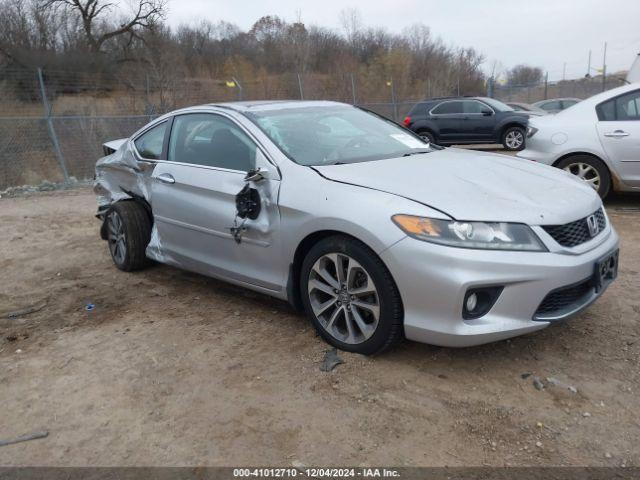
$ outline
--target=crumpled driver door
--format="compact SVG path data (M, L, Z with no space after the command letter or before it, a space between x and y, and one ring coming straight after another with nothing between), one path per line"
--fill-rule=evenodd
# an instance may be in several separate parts
M261 179L246 180L243 172L206 168L169 162L157 163L152 176L152 190L151 201L156 230L148 251L159 251L154 257L166 263L197 272L259 286L271 290L281 290L287 262L281 262L280 233L280 217L277 203L280 181L278 170L258 150L256 154L256 169L262 169ZM254 192L252 197L259 207L257 215L238 217L238 194L247 187Z

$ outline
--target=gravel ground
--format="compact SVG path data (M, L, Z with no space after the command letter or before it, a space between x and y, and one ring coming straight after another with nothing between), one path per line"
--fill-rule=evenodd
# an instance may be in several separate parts
M86 187L69 191L29 194L0 200L0 440L47 429L49 437L0 448L0 465L298 465L640 465L639 355L640 351L640 197L618 197L608 202L608 211L623 240L619 278L598 303L570 321L524 337L476 348L448 349L408 342L374 359L341 352L345 363L326 373L319 370L327 346L317 337L308 321L278 300L159 264L134 275L120 272L112 265L105 243L99 239L94 197ZM9 319L7 313L30 306L40 310ZM532 383L537 376L546 387L539 391ZM554 378L566 385L552 385L546 377Z

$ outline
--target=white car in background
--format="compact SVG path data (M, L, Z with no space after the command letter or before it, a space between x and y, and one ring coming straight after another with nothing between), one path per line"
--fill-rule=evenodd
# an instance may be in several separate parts
M528 159L563 169L575 175L593 187L603 199L611 189L618 191L640 191L640 83L634 83L596 95L554 115L530 118L525 149L516 155L521 158Z

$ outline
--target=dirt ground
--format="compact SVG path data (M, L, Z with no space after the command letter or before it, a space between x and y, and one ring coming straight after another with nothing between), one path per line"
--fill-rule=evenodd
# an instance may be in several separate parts
M0 440L47 429L48 438L0 447L0 465L113 466L136 465L397 465L640 465L640 197L618 197L608 203L608 211L623 240L619 279L595 305L572 320L520 338L475 348L447 349L408 342L374 359L341 352L344 363L328 374L319 369L327 345L316 336L309 322L282 302L194 274L159 265L134 274L121 273L112 264L105 243L99 239L94 197L88 188L0 199ZM34 305L42 309L10 320L8 312ZM577 392L547 383L548 376L575 387ZM539 376L547 387L537 391L531 380ZM89 302L96 306L91 312L84 309Z

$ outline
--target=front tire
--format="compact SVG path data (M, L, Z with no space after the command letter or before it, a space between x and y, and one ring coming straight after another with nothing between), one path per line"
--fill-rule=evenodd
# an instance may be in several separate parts
M588 155L574 155L560 161L556 166L574 175L584 181L594 189L598 193L601 198L605 198L609 192L611 184L611 176L607 167L602 161L595 157Z
M145 207L134 201L122 201L116 203L107 211L105 220L108 246L113 261L117 268L124 271L132 271L144 268L149 262L145 253L151 234L151 221Z
M525 132L524 128L515 126L514 127L510 127L503 132L502 143L505 149L509 151L518 151L523 149L525 145Z
M380 353L398 342L403 337L403 310L400 295L390 273L376 254L359 241L346 236L338 235L320 240L307 254L302 264L300 290L305 310L319 334L325 341L341 350L368 355Z

